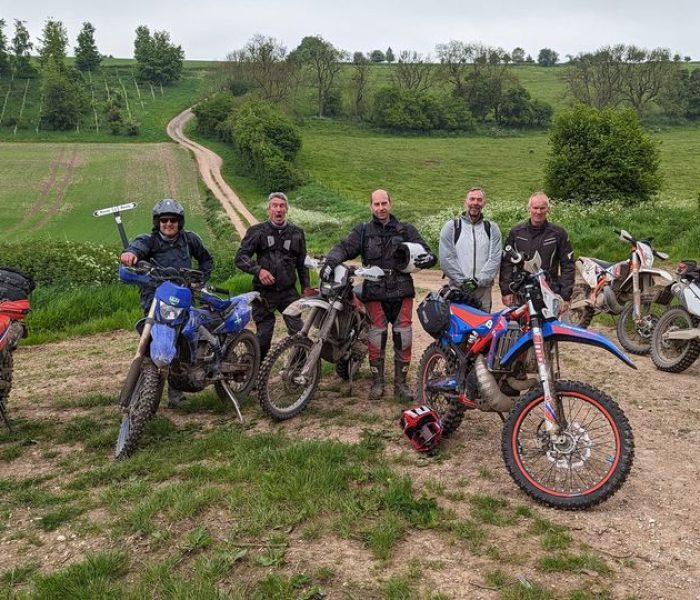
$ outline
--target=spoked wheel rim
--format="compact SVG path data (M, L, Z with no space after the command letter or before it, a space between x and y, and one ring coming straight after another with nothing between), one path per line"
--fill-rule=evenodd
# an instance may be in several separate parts
M634 311L631 303L625 307L618 320L617 329L618 337L623 347L630 352L637 354L647 354L651 347L651 342L654 328L665 308L661 305L653 303L642 303L641 308L641 317L639 321L635 321L634 316Z
M448 360L444 354L435 352L432 356L430 356L424 369L423 384L423 401L436 411L441 416L445 414L450 407L450 401L443 393L430 389L430 384L442 381L454 376Z
M230 376L226 375L225 380L233 393L241 393L245 390L249 390L257 375L257 365L259 353L255 338L246 336L242 336L231 344L226 354L226 362L233 365L234 371Z
M514 457L521 472L530 483L543 492L552 496L571 497L591 494L603 486L615 474L622 452L619 433L607 410L593 398L579 392L567 391L560 393L563 414L566 420L559 441L553 444L546 433L542 413L542 397L535 399L521 413L514 429L519 433L512 440Z
M682 358L687 352L692 340L670 339L664 339L663 333L673 332L693 328L691 320L687 314L679 310L670 315L668 319L668 324L660 334L660 342L657 346L656 350L662 359L670 363L675 362Z
M310 344L304 344L300 340L292 343L273 356L268 366L266 382L266 401L275 409L281 413L293 413L308 402L316 387L320 373L320 362L312 368L306 379L301 373L302 369L311 349Z

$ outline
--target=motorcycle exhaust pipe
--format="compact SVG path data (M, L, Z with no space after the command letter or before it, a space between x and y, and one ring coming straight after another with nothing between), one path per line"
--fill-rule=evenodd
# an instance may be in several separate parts
M484 356L480 354L476 359L474 367L481 399L478 400L480 410L506 413L511 411L518 397L510 397L502 393L493 375L488 369Z
M603 296L611 313L617 315L621 313L624 307L618 302L615 294L610 285L606 285L603 289Z
M539 383L538 379L531 377L524 380L513 378L515 377L507 377L506 381L510 387L520 392L530 389Z

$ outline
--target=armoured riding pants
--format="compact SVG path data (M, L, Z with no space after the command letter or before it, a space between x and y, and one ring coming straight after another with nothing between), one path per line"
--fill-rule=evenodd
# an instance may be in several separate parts
M384 359L386 346L388 325L391 324L395 358L405 363L411 362L413 298L407 297L402 299L384 301L376 300L366 301L365 305L371 320L371 324L368 339L368 357L370 361Z

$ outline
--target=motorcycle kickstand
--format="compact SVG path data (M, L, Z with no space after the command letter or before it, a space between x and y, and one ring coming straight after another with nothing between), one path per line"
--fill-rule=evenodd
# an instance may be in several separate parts
M220 382L223 389L233 405L240 421L243 424L244 420L241 412L239 403L235 396L229 387L228 382L222 379Z
M7 415L5 406L4 402L0 402L0 417L8 431L8 432L12 432L12 429Z

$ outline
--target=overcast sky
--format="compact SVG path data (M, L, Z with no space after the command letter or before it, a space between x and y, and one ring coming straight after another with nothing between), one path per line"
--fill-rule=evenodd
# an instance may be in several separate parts
M635 44L646 48L663 47L700 61L700 0L550 0L546 2L518 0L485 1L459 0L353 0L342 2L330 0L193 0L188 2L153 0L73 0L63 3L45 0L31 0L27 3L4 0L0 15L6 22L5 34L9 40L14 34L14 19L25 20L35 45L48 16L62 21L67 28L71 49L83 21L90 21L96 28L95 38L101 54L132 58L135 27L141 24L168 31L173 42L182 46L187 59L223 60L229 51L241 48L256 33L277 38L290 50L294 49L305 35L320 35L337 47L352 52L392 48L397 55L401 50L415 50L423 54L434 54L435 45L453 40L499 46L508 51L519 45L535 58L540 48L550 47L562 57L616 43Z

